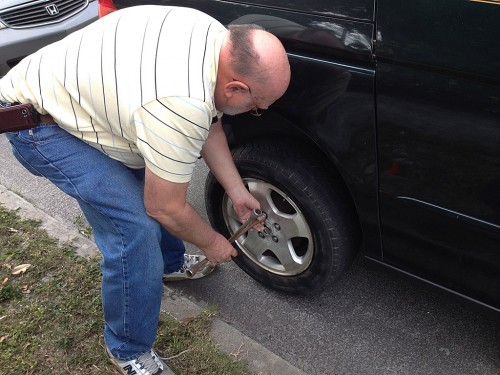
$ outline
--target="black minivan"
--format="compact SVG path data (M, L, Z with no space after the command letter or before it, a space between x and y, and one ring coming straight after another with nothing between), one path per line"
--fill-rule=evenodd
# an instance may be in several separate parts
M240 255L234 260L247 273L267 286L288 292L304 292L324 286L326 281L340 277L360 248L368 259L449 291L500 313L500 0L329 0L181 0L115 0L118 7L145 4L175 5L197 8L213 16L223 23L256 23L278 36L288 51L293 78L287 93L259 118L246 115L224 117L224 124L237 166L249 189L259 200L267 218L264 231L241 236L236 245ZM206 204L212 225L227 236L240 225L229 200L213 176L209 175L206 184Z

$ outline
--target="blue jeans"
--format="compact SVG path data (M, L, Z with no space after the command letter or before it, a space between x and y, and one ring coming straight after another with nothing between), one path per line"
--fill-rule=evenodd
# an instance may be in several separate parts
M123 360L130 360L150 349L156 336L162 292L162 274L177 271L183 264L184 245L182 241L169 234L159 223L146 214L143 199L144 169L133 170L114 160L53 124L39 124L36 128L6 134L16 158L34 175L46 177L60 189L77 200L87 220L92 227L95 240L103 257L101 265L102 275L102 300L105 320L104 335L106 344L114 356Z

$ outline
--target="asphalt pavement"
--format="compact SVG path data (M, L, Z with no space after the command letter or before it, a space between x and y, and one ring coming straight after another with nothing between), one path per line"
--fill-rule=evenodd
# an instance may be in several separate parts
M314 375L346 374L373 375L381 374L500 375L500 322L498 316L490 315L448 295L378 269L369 267L361 254L347 273L335 284L327 285L320 291L301 296L283 294L269 289L250 278L234 264L222 264L209 278L176 283L168 286L177 300L165 300L165 307L171 306L173 314L185 314L211 303L218 307L217 334L222 339L238 337L227 344L228 351L245 355L257 373L285 375L299 373ZM77 204L43 179L32 177L11 156L6 138L0 135L0 186L5 187L0 195L15 194L6 200L11 201L17 196L22 197L30 206L55 222L55 226L64 226L73 231L81 224L80 211ZM205 217L203 191L206 168L201 161L191 184L189 199L193 206ZM197 252L195 248L188 244L188 251ZM180 312L174 312L176 303Z

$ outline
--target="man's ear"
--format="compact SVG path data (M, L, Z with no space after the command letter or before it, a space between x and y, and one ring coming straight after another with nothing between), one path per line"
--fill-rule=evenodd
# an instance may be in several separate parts
M227 98L229 98L236 94L241 93L246 93L249 89L249 88L244 82L234 80L229 82L224 86L224 93Z

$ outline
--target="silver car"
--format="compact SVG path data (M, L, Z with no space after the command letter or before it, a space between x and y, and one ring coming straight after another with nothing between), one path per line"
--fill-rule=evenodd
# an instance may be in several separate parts
M0 0L0 77L4 75L23 58L44 46L61 39L72 32L89 24L98 18L98 0Z

